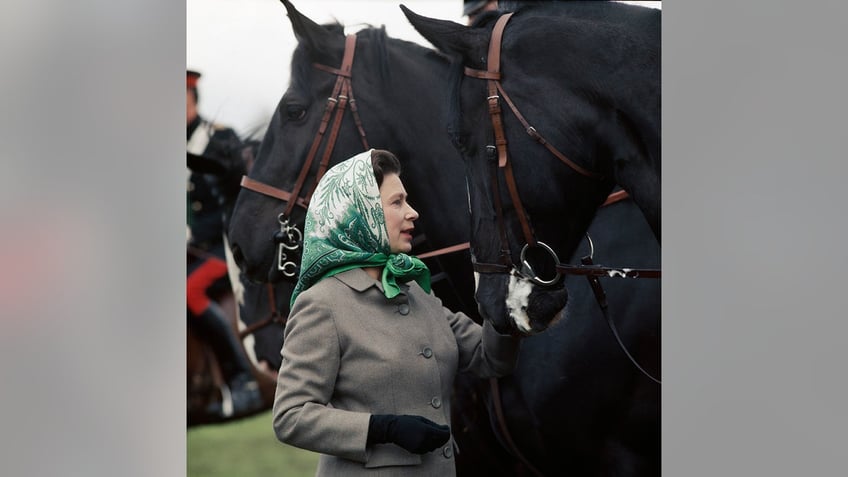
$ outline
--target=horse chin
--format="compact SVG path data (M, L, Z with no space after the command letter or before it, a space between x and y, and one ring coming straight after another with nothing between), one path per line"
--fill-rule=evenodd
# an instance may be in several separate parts
M521 334L528 335L536 334L545 330L560 318L568 300L567 290L562 286L551 288L540 288L527 279L516 275L511 275L509 279L508 290L505 301L508 312L513 325Z
M482 274L478 276L477 288L475 294L475 298L478 304L478 309L481 316L485 320L489 321L498 332L502 334L510 334L515 328L503 298L506 294L508 289L508 283L507 276L503 274Z
M529 298L529 303L527 312L534 334L546 330L560 320L564 314L564 310L568 301L568 293L564 285L557 288L535 288Z

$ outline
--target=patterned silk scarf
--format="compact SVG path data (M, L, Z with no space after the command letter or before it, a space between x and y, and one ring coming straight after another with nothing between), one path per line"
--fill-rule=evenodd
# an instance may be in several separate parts
M386 298L393 298L401 291L398 282L404 283L414 279L425 291L430 292L430 272L424 263L416 257L405 254L391 254L380 195L371 163L371 149L344 161L330 168L322 178L309 204L306 216L301 271L290 302L292 306L297 296L320 280L354 268L369 267L383 267L382 284Z

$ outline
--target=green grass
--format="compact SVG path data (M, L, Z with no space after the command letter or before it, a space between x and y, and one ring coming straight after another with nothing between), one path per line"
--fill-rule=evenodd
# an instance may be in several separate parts
M248 418L224 424L205 425L187 430L187 477L260 477L270 476L301 477L314 476L319 454L283 444L277 440L273 432L271 421L271 411Z

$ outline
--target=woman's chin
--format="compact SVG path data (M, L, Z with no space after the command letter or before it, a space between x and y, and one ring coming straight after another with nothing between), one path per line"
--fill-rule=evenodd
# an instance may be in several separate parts
M402 253L409 254L412 252L412 245L410 244L406 244L399 247L395 247L391 249L393 254L398 254Z

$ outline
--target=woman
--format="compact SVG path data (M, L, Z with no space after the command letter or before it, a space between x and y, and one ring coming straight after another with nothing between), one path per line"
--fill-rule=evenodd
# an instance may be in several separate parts
M451 386L458 371L472 371L483 377L508 375L514 368L520 340L497 332L487 320L482 327L463 314L450 312L430 291L429 270L419 259L409 256L417 212L408 204L397 158L387 151L369 150L332 167L320 181L306 215L303 261L286 328L273 412L274 429L281 442L322 453L316 475L426 475L455 476L454 445L449 433Z

